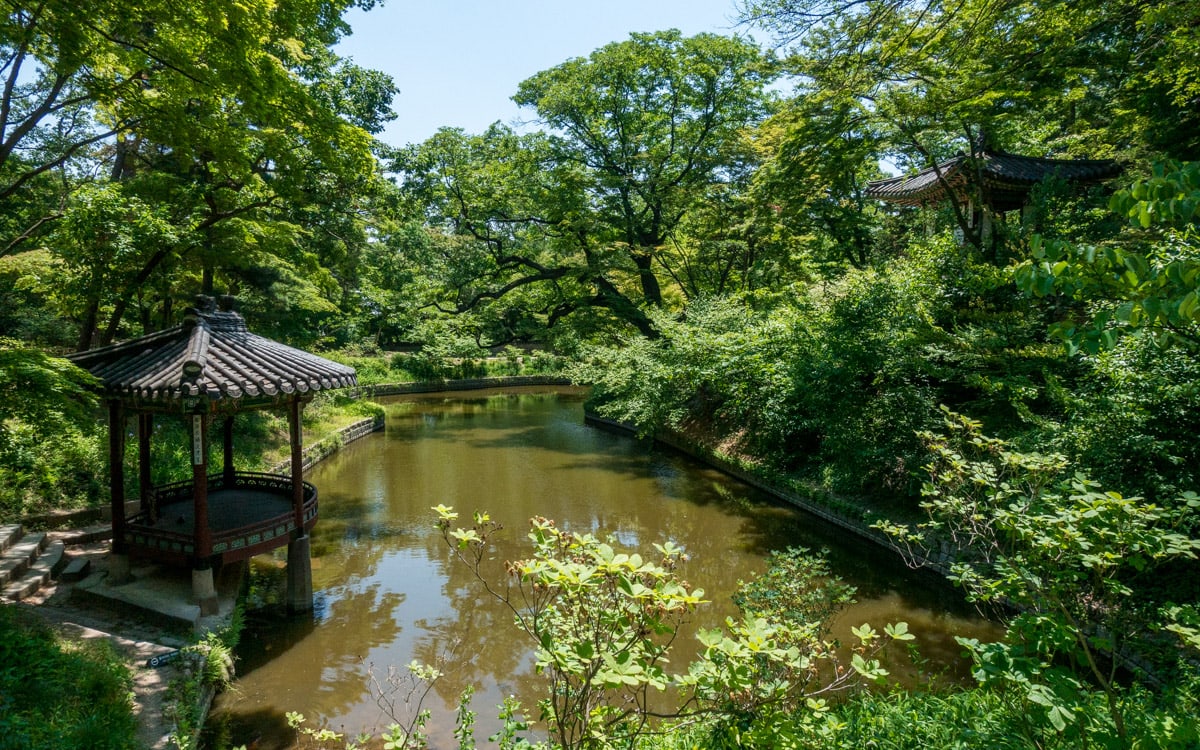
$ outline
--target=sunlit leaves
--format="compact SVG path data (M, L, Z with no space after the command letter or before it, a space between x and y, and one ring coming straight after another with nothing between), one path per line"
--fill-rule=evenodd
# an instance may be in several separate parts
M91 419L90 409L94 404L94 398L89 389L96 382L89 374L66 361L8 339L0 338L0 460L7 459L5 453L9 443L9 430L18 426L17 419L29 424L50 423L65 417L80 420Z
M648 729L649 695L672 688L680 690L676 717L695 721L705 716L763 714L765 732L790 711L805 708L819 714L829 708L820 696L865 681L880 681L888 674L877 657L887 643L913 639L904 623L889 624L882 635L868 624L854 630L859 641L843 653L836 642L824 637L832 611L846 600L848 589L830 578L824 561L797 550L773 557L772 570L738 602L751 603L741 618L727 620L724 628L701 629L696 633L704 654L681 675L666 672L671 645L684 618L705 602L703 591L682 580L676 568L685 558L681 547L670 541L653 545L662 559L648 559L589 534L565 531L549 518L533 517L529 523L530 558L505 563L510 586L494 589L480 571L489 537L500 528L486 513L475 513L471 529L452 528L458 514L443 504L433 508L445 539L461 560L472 566L482 583L513 611L515 622L535 643L535 668L549 683L540 707L553 737L562 747L597 748L626 744ZM801 582L774 596L771 587L797 573ZM829 586L830 592L798 590Z
M1014 278L1019 288L1038 297L1060 295L1088 305L1089 319L1057 323L1051 332L1065 342L1071 352L1095 353L1112 349L1122 335L1148 335L1164 346L1200 347L1200 162L1157 164L1151 178L1137 181L1129 189L1118 191L1110 201L1110 209L1130 222L1134 228L1124 236L1100 246L1088 246L1034 236L1030 241L1029 258L1014 269Z
M924 505L931 520L903 536L904 543L951 551L953 577L974 601L996 604L1008 610L1008 634L1004 643L985 644L960 638L976 660L975 676L983 685L1020 685L1041 717L1055 732L1065 732L1078 721L1087 692L1080 689L1084 678L1095 682L1105 693L1115 734L1124 736L1120 691L1111 674L1096 665L1106 655L1120 652L1130 640L1153 625L1131 611L1129 580L1172 560L1196 558L1200 542L1171 529L1172 516L1164 508L1109 490L1071 468L1063 457L1018 452L1004 441L983 435L979 423L947 411L944 434L924 434L932 454ZM1177 616L1174 630L1186 639L1194 634ZM1059 666L1066 656L1069 667Z

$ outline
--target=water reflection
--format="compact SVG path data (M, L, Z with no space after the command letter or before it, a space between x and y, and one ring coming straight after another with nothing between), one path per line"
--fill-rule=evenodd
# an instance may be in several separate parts
M832 568L857 588L859 602L839 616L835 632L848 635L850 625L906 620L934 669L961 676L963 665L950 633L991 634L941 582L823 523L774 502L750 488L677 454L582 425L582 393L564 391L555 393L462 394L404 398L389 404L386 431L350 445L317 467L309 478L320 489L321 517L313 533L312 554L318 607L310 621L288 622L277 613L283 585L279 561L256 559L248 602L260 610L249 618L236 689L219 700L216 714L233 722L235 744L258 738L260 750L286 746L279 736L283 712L297 710L350 734L390 723L369 690L369 668L382 677L390 665L405 665L414 659L441 666L447 675L437 683L430 727L435 747L452 745L453 709L463 686L474 685L480 739L495 731L494 706L511 693L532 708L541 689L527 644L512 624L512 612L489 599L464 565L452 565L429 508L443 502L465 512L487 510L507 525L490 562L496 585L503 585L502 561L527 556L526 520L535 514L553 518L564 528L613 536L620 544L646 551L653 542L673 541L689 551L683 577L704 588L712 602L696 616L702 625L715 625L736 612L729 599L738 582L761 572L766 551L791 546L828 549ZM697 651L691 635L678 638L671 664L681 671Z

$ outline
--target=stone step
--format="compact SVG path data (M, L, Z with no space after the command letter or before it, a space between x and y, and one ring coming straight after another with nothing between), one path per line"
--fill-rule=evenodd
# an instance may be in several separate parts
M12 581L22 575L33 563L46 545L47 535L43 532L23 536L19 542L8 549L0 560L0 586L6 586Z
M35 593L61 571L66 562L64 555L64 544L60 541L56 541L48 546L37 558L35 562L18 578L6 587L3 594L4 598L19 601Z
M23 526L20 524L11 524L9 525L0 525L0 555L5 554L24 534Z
M65 553L65 544L60 541L52 541L47 547L35 565L45 565L50 572L51 578L57 579L72 560Z
M59 531L50 532L51 538L63 541L67 545L87 544L111 538L112 534L112 527L110 523L97 523L85 527Z
M67 582L76 582L82 580L87 577L91 570L91 559L84 556L78 556L71 558L62 571L60 575L60 580Z

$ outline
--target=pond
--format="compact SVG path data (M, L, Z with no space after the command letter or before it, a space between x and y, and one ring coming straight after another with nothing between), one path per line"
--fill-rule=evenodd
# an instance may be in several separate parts
M839 615L834 631L847 634L852 624L908 621L928 670L943 672L945 679L963 679L966 665L952 636L992 637L997 633L931 572L910 570L897 558L677 452L584 425L582 390L520 390L399 397L387 403L387 429L349 445L313 469L307 478L320 489L320 519L311 537L316 611L301 621L280 616L284 588L281 558L255 558L249 578L247 626L239 652L237 684L218 699L210 724L235 744L252 743L260 750L286 746L285 712L295 711L348 736L391 723L377 698L391 667L401 669L415 659L445 672L425 699L432 747L452 747L453 711L462 688L472 685L480 741L497 729L496 708L505 696L516 695L533 713L543 684L532 668L532 646L513 624L511 613L489 597L465 566L454 562L434 523L433 505L452 505L467 519L474 510L486 510L506 527L488 564L499 580L505 560L528 556L527 520L540 514L569 530L613 537L615 543L653 556L652 543L671 541L687 550L682 576L710 598L690 626L715 627L737 611L729 599L739 583L764 570L767 551L796 546L827 550L833 571L857 588L857 602ZM677 640L670 668L683 672L697 649L690 633ZM889 666L906 680L916 669L898 655ZM402 710L405 694L392 691L389 697Z

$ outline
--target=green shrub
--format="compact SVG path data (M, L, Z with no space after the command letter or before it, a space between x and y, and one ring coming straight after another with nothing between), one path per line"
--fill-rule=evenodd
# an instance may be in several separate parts
M9 438L6 448L0 451L0 518L13 519L58 509L69 509L93 506L107 499L105 480L106 472L100 431L86 433L72 423L43 422L35 426L12 418L9 422Z
M684 552L669 542L654 547L660 562L622 551L592 535L563 531L547 518L530 519L531 557L504 564L511 583L493 588L480 566L492 553L489 539L503 528L486 513L475 512L470 528L454 527L459 514L443 504L434 508L444 540L488 593L512 609L516 626L536 644L536 670L548 683L539 707L553 742L560 747L593 750L632 746L639 737L661 731L659 720L667 718L710 724L727 733L751 725L760 736L772 735L789 711L806 710L816 717L828 709L825 697L866 683L882 681L888 673L877 657L889 643L912 640L905 623L888 624L882 634L867 624L854 628L844 648L827 638L830 615L849 599L850 590L829 574L824 562L797 549L773 557L773 571L762 582L748 586L738 603L745 608L740 618L728 618L724 627L696 632L703 653L680 674L671 674L670 651L681 625L703 601L703 591L682 580L675 569ZM667 714L650 712L650 696L674 691L679 709ZM785 579L799 576L799 584L774 594L771 590Z
M136 722L134 717L131 693L132 681L128 670L106 641L71 643L58 638L43 624L11 607L0 607L0 750L127 750L135 747Z

